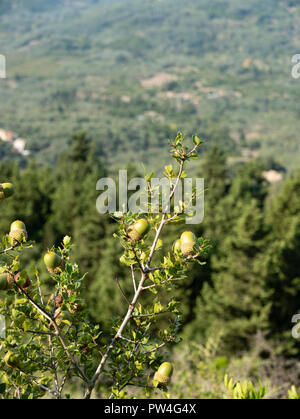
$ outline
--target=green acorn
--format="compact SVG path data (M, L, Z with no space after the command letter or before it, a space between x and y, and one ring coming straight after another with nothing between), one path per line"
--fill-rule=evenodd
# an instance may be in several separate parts
M155 374L153 379L157 384L159 386L166 386L169 384L171 377L173 373L173 365L169 362L165 362L161 364L159 368Z
M139 219L139 220L129 227L127 233L128 237L130 238L132 242L137 242L143 238L149 231L150 230L150 226L149 222L145 219Z
M0 290L5 291L11 289L13 286L14 281L13 280L12 276L8 273L4 273L0 274Z
M13 244L20 243L23 241L26 241L28 236L25 224L22 221L18 220L12 223L10 227L10 231L9 236Z
M56 253L52 251L48 252L47 252L44 257L44 262L46 266L48 271L52 274L57 274L62 266L63 264L62 258Z
M14 193L14 187L12 183L4 183L0 184L0 201L5 199L13 195Z
M190 256L194 255L194 247L196 243L197 240L194 234L190 231L186 231L184 232L183 232L180 238L181 244L181 251L184 256Z
M179 254L181 251L181 241L182 240L178 239L174 242L173 247L173 251L175 254Z

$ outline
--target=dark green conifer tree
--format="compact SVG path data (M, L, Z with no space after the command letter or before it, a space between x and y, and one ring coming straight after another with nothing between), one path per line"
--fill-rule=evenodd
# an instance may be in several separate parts
M278 348L281 351L287 351L291 354L299 354L299 341L292 338L291 331L293 324L291 323L293 315L300 313L300 201L300 170L289 179L285 181L279 193L274 199L273 204L267 216L267 220L270 227L270 231L267 248L264 256L265 262L265 274L267 286L272 292L271 299L271 309L269 321L270 326L270 335L276 340L281 342Z
M189 328L189 333L207 337L221 330L224 335L223 343L229 349L240 349L244 347L249 336L257 330L266 328L269 308L268 301L268 293L265 288L264 279L261 273L266 233L264 222L263 207L266 194L266 185L262 176L261 166L254 163L250 163L238 168L237 174L232 183L227 194L226 193L209 208L212 213L208 216L213 224L212 230L215 234L216 240L210 261L210 277L205 282L194 310L195 318ZM223 190L227 192L226 182Z

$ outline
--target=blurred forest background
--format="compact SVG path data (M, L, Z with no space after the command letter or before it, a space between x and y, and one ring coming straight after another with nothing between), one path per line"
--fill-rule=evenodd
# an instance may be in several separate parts
M47 0L0 0L0 52L7 58L7 78L0 81L0 180L13 182L18 192L13 199L1 204L0 235L5 234L12 220L21 219L25 222L31 239L38 243L34 250L27 250L23 261L29 270L40 269L44 282L48 281L41 257L42 253L67 234L73 237L75 244L73 256L87 276L85 293L91 317L107 329L113 316L123 313L122 298L114 281L117 276L125 289L131 289L127 271L119 262L121 250L113 236L116 226L108 215L99 215L96 210L96 181L103 176L116 176L119 169L129 168L129 177L143 174L142 161L147 169L160 169L169 162L168 143L180 129L186 136L196 133L205 141L200 159L191 166L193 174L205 178L206 188L204 222L192 228L199 238L201 234L213 244L206 266L191 269L186 280L177 286L176 297L182 303L184 317L183 342L165 354L175 362L175 375L170 394L175 397L218 397L221 393L222 377L226 371L238 378L262 379L267 383L269 397L282 396L291 384L300 385L299 361L300 340L292 337L292 316L300 312L300 142L300 81L291 77L291 57L300 51L300 0L239 1L235 0L144 0ZM179 234L177 225L163 237L163 251L168 252Z

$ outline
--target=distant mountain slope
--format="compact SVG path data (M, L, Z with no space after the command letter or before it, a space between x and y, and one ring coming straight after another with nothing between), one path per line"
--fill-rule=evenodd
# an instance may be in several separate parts
M0 128L13 130L29 140L28 146L40 162L53 162L60 151L66 147L69 135L75 129L85 129L97 140L98 152L114 165L140 159L158 164L167 140L179 130L189 134L197 132L207 139L207 146L217 143L227 150L233 161L245 160L259 156L275 158L290 169L299 165L300 95L300 81L291 78L291 56L300 52L299 1L255 0L244 2L237 0L207 0L195 1L163 0L67 1L15 0L10 2L0 1L0 53L7 56L7 80L0 80Z

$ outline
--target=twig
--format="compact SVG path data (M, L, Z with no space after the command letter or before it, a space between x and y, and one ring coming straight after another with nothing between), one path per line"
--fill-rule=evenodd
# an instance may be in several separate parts
M68 374L70 370L71 365L70 364L66 372L66 373L63 378L59 387L59 393L61 396L62 391L67 379L68 375Z
M131 267L132 279L134 290L135 294L136 292L136 284L134 272L134 268L132 264L130 267Z
M39 387L44 390L48 392L57 397L58 395L56 391L49 388L45 386L37 381L36 380L34 377L28 374L23 370L20 368L18 368L23 374L28 375L31 377L32 381L33 382Z
M137 343L134 348L133 348L131 352L130 357L131 358L133 354L137 351L139 347L139 343ZM143 335L144 337L147 333L151 325L151 321L146 327L143 333Z
M142 345L143 343L139 341L135 341L124 337L123 336L119 336L119 338L126 341L127 342L135 344Z
M159 286L163 285L169 282L176 281L180 280L178 279L176 279L172 277L171 277L167 279L161 282L161 283L149 285L150 286L143 287L143 290L145 290Z
M130 305L130 302L127 297L120 284L118 278L115 278L115 281L118 287L122 294L122 295L128 304Z
M143 353L143 355L144 355L154 352L159 349L163 347L167 344L171 342L174 338L174 336L170 336L170 338L166 341L162 343L156 347L149 350Z
M150 317L160 315L165 313L169 313L168 312L167 310L164 310L156 313L142 314L136 315L132 315L132 318ZM145 290L145 287L144 288Z
M24 294L29 301L37 311L41 314L48 320L52 323L53 323L53 319L51 315L45 310L36 302L32 299L28 293L14 280L14 282L17 287L22 294Z
M39 277L40 276L36 275L37 283L37 285L40 297L41 304L44 305L44 302L42 292L40 285Z
M8 248L4 249L0 251L0 254L4 254L8 252L13 250L21 245L19 242L15 244Z
M58 288L54 297L54 301L51 313L51 316L54 317L54 315L56 308L56 298L57 298L59 293L59 289Z
M53 374L54 378L54 382L57 395L57 398L60 399L61 397L61 395L59 391L59 387L57 371L57 363L54 362L53 357L54 353L54 349L52 341L51 336L49 336L48 340L50 348L50 356L52 368L54 372Z
M28 330L25 332L29 333L41 335L50 335L55 336L55 334L51 332L40 331ZM25 330L23 329L22 329L23 331Z
M126 385L138 387L152 389L153 391L153 387L148 385L145 385L137 383L128 382Z
M158 270L163 270L166 268L162 266L158 266L160 267L146 268L146 271L147 273L152 272Z
M141 272L145 273L145 268L143 264L140 260L138 256L137 255L136 251L133 245L131 245L131 249L134 254L135 258L135 259L137 262L139 266Z

